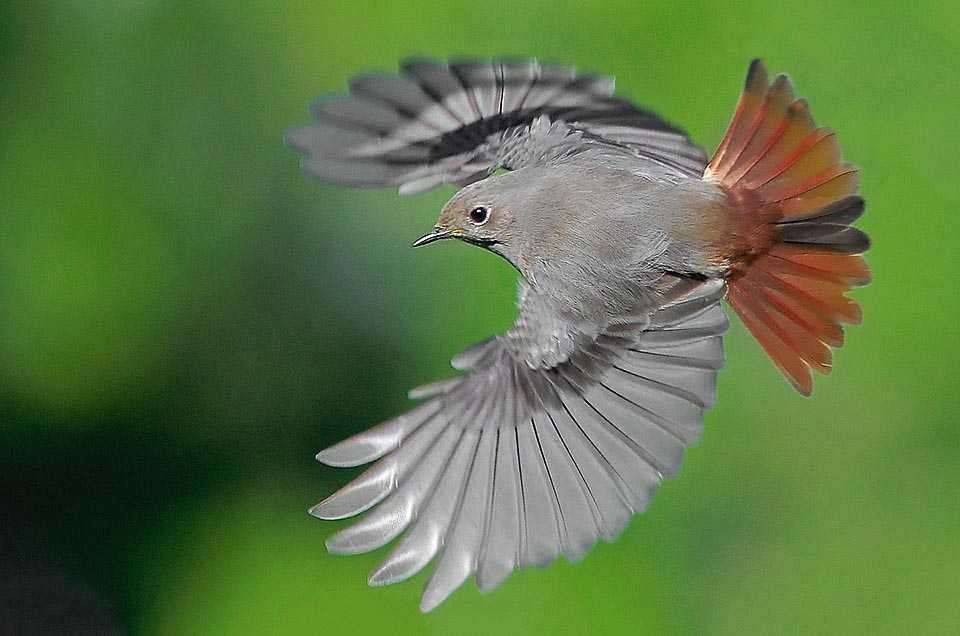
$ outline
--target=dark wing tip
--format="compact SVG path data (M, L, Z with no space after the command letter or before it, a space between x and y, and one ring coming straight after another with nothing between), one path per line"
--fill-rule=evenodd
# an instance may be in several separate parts
M768 75L762 58L756 58L751 61L746 78L744 88L744 92L748 92L753 88L757 86L767 87L768 83Z

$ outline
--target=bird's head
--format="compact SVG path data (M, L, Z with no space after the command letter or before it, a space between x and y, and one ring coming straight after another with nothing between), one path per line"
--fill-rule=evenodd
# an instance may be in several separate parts
M513 226L517 213L504 195L499 183L508 174L496 177L491 177L470 185L462 189L446 203L433 230L415 241L413 246L417 247L442 239L453 238L488 249L509 259L509 249L513 236Z

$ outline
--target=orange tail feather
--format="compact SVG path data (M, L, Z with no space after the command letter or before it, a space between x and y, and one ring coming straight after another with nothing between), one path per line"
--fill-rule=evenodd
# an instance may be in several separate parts
M720 183L746 215L773 226L773 245L758 255L755 250L730 270L727 300L759 343L796 389L806 396L812 392L811 369L824 374L831 372L832 348L843 345L842 323L858 324L863 316L859 304L845 295L851 288L869 283L870 272L861 254L869 248L867 235L849 225L863 213L864 201L858 194L859 174L856 166L842 161L840 147L832 130L817 127L804 100L796 99L789 79L781 74L771 85L761 61L753 61L733 121L703 177Z

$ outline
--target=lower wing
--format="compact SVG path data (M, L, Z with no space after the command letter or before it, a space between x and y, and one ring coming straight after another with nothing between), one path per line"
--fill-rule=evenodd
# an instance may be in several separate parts
M685 447L700 439L704 410L714 403L716 374L723 365L722 335L729 323L719 303L725 291L722 281L712 280L655 311L642 331L610 330L552 369L533 369L514 360L500 337L475 345L454 359L454 366L470 373L412 391L410 396L431 398L412 411L322 451L317 460L332 466L356 466L380 459L366 472L310 511L322 519L341 519L374 509L358 522L332 536L326 544L333 553L363 553L382 547L403 533L403 538L369 578L370 585L391 584L411 577L439 557L421 600L421 611L432 610L475 573L480 591L495 589L513 570L527 565L546 566L561 554L571 561L579 560L600 539L612 541L624 530L633 514L645 510L663 477L676 475Z

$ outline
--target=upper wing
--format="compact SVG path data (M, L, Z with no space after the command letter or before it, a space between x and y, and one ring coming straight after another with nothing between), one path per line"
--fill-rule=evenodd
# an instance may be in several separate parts
M611 144L651 162L651 171L665 170L699 178L707 162L704 151L691 143L683 131L624 99L613 97L614 79L578 74L570 67L538 64L536 60L453 63L446 65L431 61L416 60L403 63L400 75L364 75L350 81L349 94L320 98L311 109L317 122L286 132L285 143L303 152L302 169L317 178L343 185L367 187L398 186L402 194L424 191L444 183L465 184L484 177L501 167L514 168L553 157L552 148L560 142L584 145L595 142ZM540 118L541 126L530 126ZM562 124L551 128L549 121Z
M311 510L317 518L336 519L353 516L380 504L364 518L330 538L326 544L332 552L354 554L380 548L407 530L401 541L368 579L371 585L395 583L416 574L441 553L421 601L422 611L433 609L475 572L479 590L492 590L516 568L531 564L544 567L562 553L570 561L579 560L598 539L611 541L621 533L633 514L645 510L662 477L676 474L685 446L700 439L703 411L714 403L716 374L724 362L721 338L729 323L719 303L724 291L723 281L713 280L654 312L642 331L610 330L554 368L536 370L514 360L500 337L477 344L453 359L454 366L471 373L412 391L411 397L433 397L412 411L322 451L316 458L332 466L357 466L383 457L365 473Z

